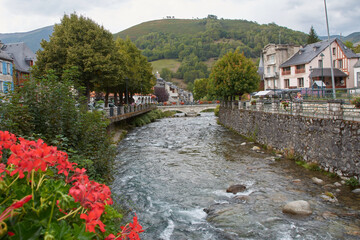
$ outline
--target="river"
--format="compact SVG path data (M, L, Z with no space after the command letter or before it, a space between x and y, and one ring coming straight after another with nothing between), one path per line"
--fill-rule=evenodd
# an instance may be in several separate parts
M209 239L213 240L228 239L360 239L360 198L349 191L348 187L343 185L336 188L332 184L341 180L328 177L321 173L308 170L297 165L292 161L282 158L275 160L271 151L252 151L253 143L242 144L245 140L240 136L218 125L214 113L202 113L200 117L188 118L181 117L163 119L131 131L119 145L119 151L114 169L114 181L111 187L113 193L117 195L116 200L136 213L140 223L146 231L141 234L141 239L150 240L161 239L166 240ZM307 217L296 217L282 213L282 208L287 202L306 199L310 204L314 214ZM226 189L232 184L244 184L247 190L238 194L226 193ZM321 195L327 191L336 195L338 202L333 203L323 200ZM325 181L326 187L315 184L310 180L314 176ZM208 209L208 215L203 209Z

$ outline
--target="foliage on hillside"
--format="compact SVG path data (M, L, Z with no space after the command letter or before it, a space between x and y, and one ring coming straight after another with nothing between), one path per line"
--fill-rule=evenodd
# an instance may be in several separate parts
M220 58L228 52L237 50L249 58L258 58L263 47L269 43L279 42L279 34L282 43L305 44L307 39L307 34L278 26L274 23L262 25L252 22L244 20L227 20L209 16L208 18L196 20L169 19L153 21L141 24L124 31L115 35L122 37L129 36L142 51L145 56L151 61L162 59L177 59L183 63L173 77L184 79L187 82L192 82L196 79L201 78L206 78L210 75L203 62L211 58Z

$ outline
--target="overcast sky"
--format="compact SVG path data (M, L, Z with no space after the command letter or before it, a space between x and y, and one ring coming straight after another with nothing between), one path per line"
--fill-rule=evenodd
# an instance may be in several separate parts
M183 18L189 19L196 18L205 18L209 13L225 19L243 19L256 22L260 24L267 24L273 22L281 26L308 33L312 24L318 35L327 35L324 5L324 0L152 0L34 0L1 0L0 33L24 32L59 23L64 14L69 14L76 12L89 18L102 25L112 33L116 33L135 25L152 20L161 19L167 16L173 16L178 19ZM353 32L360 32L360 0L327 0L330 31L330 35L339 34L346 36Z

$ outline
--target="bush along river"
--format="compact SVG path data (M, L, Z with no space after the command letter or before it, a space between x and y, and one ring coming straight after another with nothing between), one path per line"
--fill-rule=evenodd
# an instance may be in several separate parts
M190 118L172 118L162 119L132 131L127 136L119 145L119 151L114 168L114 180L111 189L118 196L117 201L137 213L140 222L145 230L141 235L141 239L169 239L173 240L182 239L328 239L360 239L360 197L349 189L341 179L328 177L322 173L308 170L300 166L296 165L295 161L282 158L277 159L273 153L254 149L255 144L246 141L240 136L224 128L216 123L216 118L213 113L202 113L200 117ZM286 204L300 199L303 205L309 204L310 209L300 210L303 215L295 215L283 212ZM237 193L225 192L231 185L241 185Z

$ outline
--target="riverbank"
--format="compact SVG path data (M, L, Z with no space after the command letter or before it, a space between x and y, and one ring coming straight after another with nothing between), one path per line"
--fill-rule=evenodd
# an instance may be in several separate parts
M113 123L108 127L108 132L110 135L112 140L112 144L117 145L121 142L121 140L125 138L128 132L136 127L140 127L144 125L148 124L162 118L171 117L175 115L175 112L171 111L169 111L163 112L157 109L156 109L140 116L136 116L136 117Z
M220 109L219 120L224 126L229 127L239 133L257 142L270 148L282 151L288 155L305 161L309 163L317 163L321 169L348 178L352 177L359 178L360 174L359 165L360 154L358 150L360 147L359 135L360 129L360 124L356 122L352 122L343 120L325 119L290 115L257 111L251 111L222 106Z

